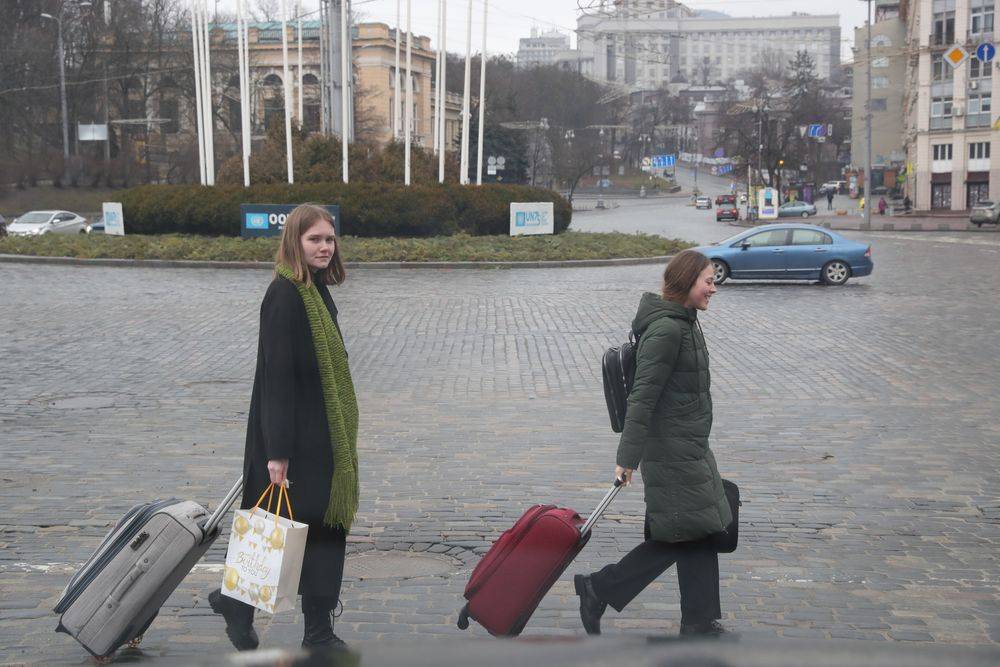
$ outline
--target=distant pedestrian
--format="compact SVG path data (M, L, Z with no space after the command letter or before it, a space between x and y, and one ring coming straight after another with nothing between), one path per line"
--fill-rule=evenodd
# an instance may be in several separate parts
M826 193L826 197L828 205L827 210L833 210L834 191L832 189L828 189Z
M884 197L880 197L878 204L878 209L879 215L885 215L887 207L887 203Z
M358 506L357 403L336 309L327 286L343 284L346 275L332 218L326 208L302 204L287 217L277 256L275 274L261 305L257 364L249 412L244 461L244 509L249 509L270 483L283 485L289 478L296 482L290 493L294 498L295 520L309 524L299 586L304 618L303 647L338 647L344 644L333 632L332 614L338 605L345 561L346 539ZM256 649L259 642L253 627L254 607L224 595L217 589L208 594L212 610L225 616L227 636L238 650Z
M709 358L696 313L707 310L710 298L716 293L713 265L702 253L687 249L671 260L665 272L661 294L644 293L632 326L640 337L633 388L629 394L625 425L617 452L616 478L630 480L641 460L646 499L645 540L619 561L589 575L575 575L574 584L580 599L580 616L587 634L600 634L600 620L608 605L621 612L633 599L675 562L679 579L682 635L720 635L727 631L718 621L721 617L719 589L718 551L709 537L726 529L733 516L708 442L712 423Z
M859 211L863 212L865 207L865 198L866 197L862 196L859 201Z
M904 207L904 211L908 213L910 210L912 205L912 201L908 195L907 194L904 198L903 203Z

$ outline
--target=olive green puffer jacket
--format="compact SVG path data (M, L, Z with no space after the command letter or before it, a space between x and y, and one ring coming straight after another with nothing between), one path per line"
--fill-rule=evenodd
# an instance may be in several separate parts
M708 353L695 311L651 293L642 296L632 327L640 337L637 353L635 382L628 398L626 418L617 454L617 465L634 469L641 465L649 527L653 540L679 542L696 540L725 529L731 520L731 512L713 454L708 443L712 422L712 410Z

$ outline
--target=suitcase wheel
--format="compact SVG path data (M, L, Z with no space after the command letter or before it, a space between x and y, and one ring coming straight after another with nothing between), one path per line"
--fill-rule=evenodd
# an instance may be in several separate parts
M126 647L130 649L138 649L143 639L143 635L139 634L127 643Z
M469 620L468 605L466 604L461 610L457 622L457 627L462 630L468 629L469 625Z

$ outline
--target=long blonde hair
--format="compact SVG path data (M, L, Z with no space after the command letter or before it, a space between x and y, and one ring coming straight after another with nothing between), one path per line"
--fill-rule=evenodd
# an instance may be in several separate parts
M312 285L312 271L305 259L302 249L301 237L320 221L326 221L335 229L332 216L324 207L308 203L297 206L287 217L278 250L276 254L276 263L287 266L293 273L297 281L308 285ZM327 268L317 274L318 281L326 285L343 283L347 278L340 251L340 241L335 232L335 247L333 256Z

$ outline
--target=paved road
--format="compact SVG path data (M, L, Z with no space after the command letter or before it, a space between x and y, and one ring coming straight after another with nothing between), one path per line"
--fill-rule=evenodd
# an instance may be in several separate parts
M838 289L802 284L739 283L723 285L703 323L712 353L716 415L713 444L723 472L744 487L742 547L720 563L726 624L750 636L1000 644L998 441L994 388L1000 385L1000 364L993 342L1000 327L1000 245L990 237L859 235L874 242L876 274ZM361 402L362 508L351 552L429 552L446 561L443 576L360 580L364 568L354 556L337 631L357 646L414 636L483 637L479 628L463 634L453 627L464 583L477 557L528 505L550 501L588 511L598 500L611 473L616 440L608 428L600 381L599 353L622 336L642 290L655 289L662 266L498 271L356 271L337 293ZM80 663L83 653L69 638L52 634L51 607L68 577L117 518L134 502L173 494L214 503L238 473L255 351L256 311L270 276L266 271L118 269L0 264L0 442L4 456L0 490L6 500L0 523L0 662ZM224 538L167 603L145 642L147 657L180 660L227 651L221 621L208 612L204 594L218 582ZM617 500L585 552L543 603L527 634L581 635L569 576L616 559L641 538L641 483ZM639 229L706 242L733 232L707 213L640 202L610 212L578 214L574 227ZM680 614L672 570L619 615L609 612L607 634L675 634ZM302 628L298 615L286 612L258 624L265 646L296 645Z

